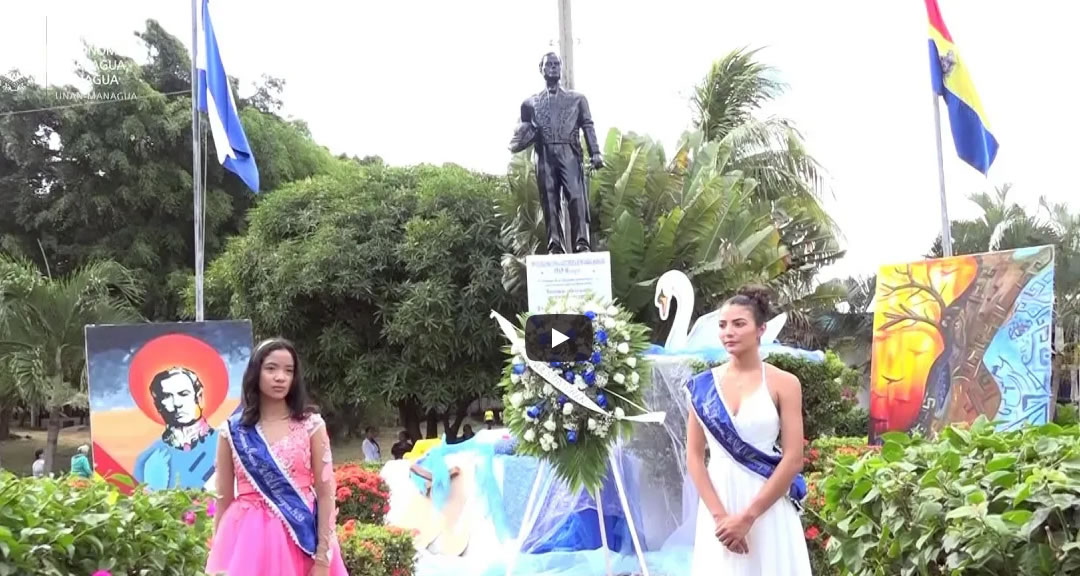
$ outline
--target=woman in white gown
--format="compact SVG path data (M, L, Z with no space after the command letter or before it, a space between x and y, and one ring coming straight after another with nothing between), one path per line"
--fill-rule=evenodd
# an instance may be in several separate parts
M700 498L692 566L692 576L802 576L812 574L797 505L805 497L806 487L801 475L803 436L801 388L797 377L760 361L758 349L768 313L768 295L764 288L745 288L723 305L719 322L722 341L731 358L728 363L695 376L687 385L690 396L687 449L687 466ZM706 467L706 446L710 456ZM783 450L776 448L779 437Z

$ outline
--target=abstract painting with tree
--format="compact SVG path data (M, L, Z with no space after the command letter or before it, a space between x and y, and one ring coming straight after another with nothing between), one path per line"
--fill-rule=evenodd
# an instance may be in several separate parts
M931 435L949 423L970 422L981 414L991 418L1002 431L1028 424L1043 424L1049 419L1051 396L1050 380L1054 260L1053 246L969 255L880 267L875 304L870 400L871 440L886 432L915 430Z

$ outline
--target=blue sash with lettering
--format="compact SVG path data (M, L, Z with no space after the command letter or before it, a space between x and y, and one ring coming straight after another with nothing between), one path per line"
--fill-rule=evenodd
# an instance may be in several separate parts
M267 504L284 522L296 544L309 556L314 556L317 545L317 517L276 461L265 439L255 426L240 425L240 414L235 414L228 419L229 434L233 450L248 477Z
M696 375L687 382L686 386L689 392L691 405L700 422L727 452L739 463L751 471L767 479L773 474L781 460L779 449L775 448L775 454L768 454L745 442L739 435L724 405L711 369ZM806 482L802 475L798 473L793 480L787 495L800 512L807 493Z

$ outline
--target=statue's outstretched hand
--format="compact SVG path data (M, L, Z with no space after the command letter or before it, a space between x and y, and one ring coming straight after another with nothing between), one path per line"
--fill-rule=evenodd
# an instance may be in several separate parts
M601 170L604 166L603 155L598 153L590 157L591 164L594 170Z

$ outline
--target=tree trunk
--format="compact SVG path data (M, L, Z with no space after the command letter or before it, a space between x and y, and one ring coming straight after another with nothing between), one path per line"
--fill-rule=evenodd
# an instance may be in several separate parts
M399 401L397 405L400 421L402 426L414 441L421 439L421 423L423 419L423 415L419 403L410 397L409 399Z
M463 424L468 415L468 408L475 399L469 398L467 399L459 400L454 407L454 418L452 422L448 424L446 431L448 439L452 437L456 439L458 437L460 428ZM448 410L447 415L450 414Z
M438 438L438 425L439 413L435 410L429 410L427 414L427 431L426 438Z
M449 409L439 413L439 419L442 424L445 437L447 443L453 443L457 439L456 429L452 428L449 418L450 412Z
M31 405L29 410L30 414L30 428L34 430L40 429L40 418L41 408L36 405Z
M9 404L0 408L0 440L8 440L11 436L10 431L14 405Z
M62 419L62 407L58 405L52 407L47 429L47 441L45 455L45 468L46 474L52 474Z

